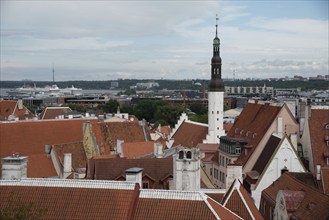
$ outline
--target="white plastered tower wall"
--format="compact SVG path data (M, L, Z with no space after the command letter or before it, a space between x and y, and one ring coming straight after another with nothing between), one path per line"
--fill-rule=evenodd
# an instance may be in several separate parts
M219 137L223 136L225 135L225 131L223 128L223 122L224 96L224 92L223 92L212 91L208 93L208 133L206 139L204 143L212 144L219 143Z
M174 190L192 191L196 191L200 190L200 150L197 148L188 149L190 148L178 147L176 153L173 157L173 169L174 173L173 177L174 183Z

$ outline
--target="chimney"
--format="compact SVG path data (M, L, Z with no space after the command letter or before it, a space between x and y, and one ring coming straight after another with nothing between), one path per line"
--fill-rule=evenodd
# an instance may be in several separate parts
M228 164L227 167L226 185L227 189L228 188L231 186L235 179L236 179L240 180L241 184L243 182L242 171L242 165L232 164Z
M316 178L318 181L321 180L321 167L322 166L318 165L316 167Z
M27 178L27 157L25 156L21 156L17 153L10 156L6 157L2 159L2 179L5 180L12 180L16 179Z
M138 183L141 189L142 187L142 174L143 168L139 168L135 167L134 168L130 168L125 171L126 175L126 181Z
M71 174L72 170L72 154L70 153L64 153L64 160L63 164L64 170L64 174L65 178Z
M48 158L50 157L51 149L51 145L46 144L45 147L45 152Z
M23 100L21 99L20 98L17 102L18 110L22 110L23 108Z
M154 145L154 156L157 158L163 158L163 148L162 144L155 142Z

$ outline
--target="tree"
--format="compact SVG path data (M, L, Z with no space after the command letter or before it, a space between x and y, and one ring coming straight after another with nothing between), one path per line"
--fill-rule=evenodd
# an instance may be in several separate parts
M119 106L119 102L116 100L110 100L103 105L99 105L98 108L102 110L104 112L109 113L113 113L117 112L117 110Z
M184 112L185 108L183 106L179 105L167 104L159 106L158 107L155 113L155 117L154 118L155 122L162 122L162 124L169 125L172 127L175 125L181 113Z
M206 114L207 112L207 107L200 103L192 103L189 107L191 111L197 114L198 115Z

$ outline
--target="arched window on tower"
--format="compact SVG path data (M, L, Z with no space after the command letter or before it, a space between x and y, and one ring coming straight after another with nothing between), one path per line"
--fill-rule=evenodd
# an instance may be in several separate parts
M192 159L192 152L191 151L187 151L186 156L187 159Z
M184 151L179 151L179 159L183 159L184 157Z

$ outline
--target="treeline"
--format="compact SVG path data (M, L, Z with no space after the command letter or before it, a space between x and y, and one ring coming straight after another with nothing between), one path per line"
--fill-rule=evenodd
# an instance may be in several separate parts
M71 87L72 85L75 87L85 89L103 89L101 90L111 89L111 82L118 82L119 86L113 89L128 90L131 86L135 86L137 83L150 82L150 81L159 83L159 87L153 89L159 90L163 89L174 90L197 90L201 91L203 83L208 87L209 80L195 79L197 80L156 80L122 79L117 80L97 81L60 81L56 82L57 86L61 88ZM261 87L265 85L268 87L281 88L301 88L303 91L315 89L316 90L324 90L328 89L329 83L328 81L321 80L317 81L279 81L259 80L257 81L247 80L225 81L224 79L224 86L235 86L248 87L257 86ZM20 87L24 85L34 86L34 84L38 87L43 87L48 85L52 85L52 81L26 81L28 82L20 81L1 81L1 88L15 88Z

